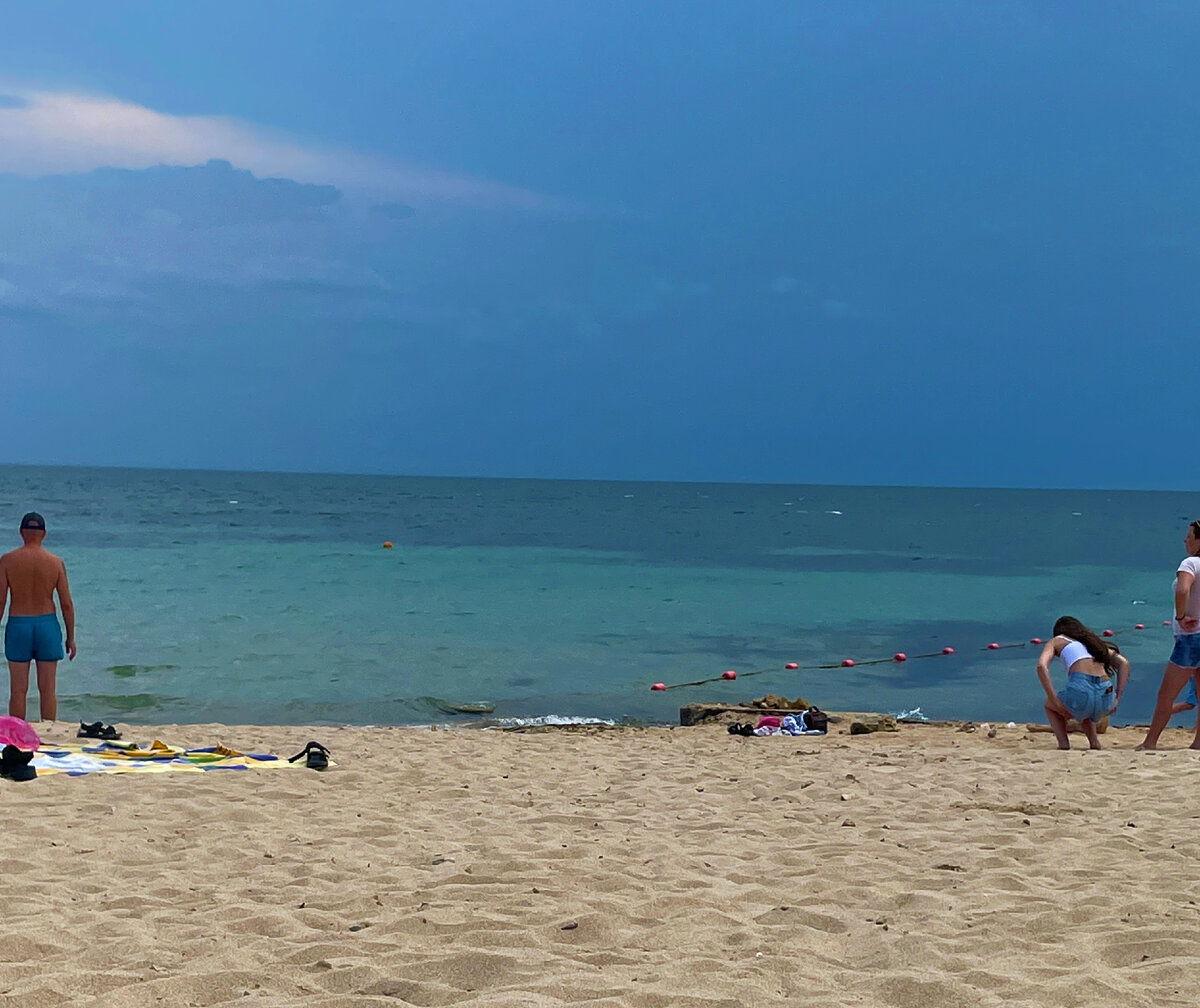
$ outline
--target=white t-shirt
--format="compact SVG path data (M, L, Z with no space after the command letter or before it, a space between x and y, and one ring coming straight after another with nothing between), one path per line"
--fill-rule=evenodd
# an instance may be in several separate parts
M1189 593L1184 613L1189 617L1200 618L1200 557L1190 556L1182 561L1176 572L1190 572L1195 579ZM1173 633L1182 634L1178 621L1173 620ZM1178 576L1173 583L1172 587L1173 593L1178 583Z

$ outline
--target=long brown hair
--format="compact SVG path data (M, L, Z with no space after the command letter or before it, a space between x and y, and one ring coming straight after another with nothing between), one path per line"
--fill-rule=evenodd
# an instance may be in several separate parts
M1062 616L1056 621L1053 631L1055 636L1062 635L1073 639L1083 644L1092 658L1111 672L1112 668L1113 656L1120 653L1116 646L1107 642L1076 618L1071 616Z

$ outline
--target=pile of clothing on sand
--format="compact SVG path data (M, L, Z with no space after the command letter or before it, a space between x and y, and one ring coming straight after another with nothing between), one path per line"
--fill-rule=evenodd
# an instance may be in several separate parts
M728 729L729 733L746 736L757 736L786 735L790 736L809 735L825 735L828 728L828 715L815 706L793 714L779 715L762 715L755 724L745 723L732 723Z

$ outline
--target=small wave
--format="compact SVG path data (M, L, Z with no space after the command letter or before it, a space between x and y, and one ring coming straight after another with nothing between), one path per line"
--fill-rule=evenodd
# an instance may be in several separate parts
M484 701L467 702L461 701L449 701L441 698L430 696L417 697L418 702L426 705L440 713L450 715L464 714L469 715L487 715L493 713L495 708L492 703Z
M142 714L152 711L160 710L169 704L178 702L180 698L150 693L122 694L81 693L62 699L69 699L74 707L90 711L92 716L104 715L109 718L119 715Z
M898 712L894 714L897 721L927 721L931 720L922 712L921 707L917 707L910 710Z
M534 717L522 718L498 718L491 723L495 726L501 728L510 728L548 726L555 727L585 725L595 725L614 726L618 723L611 719L607 719L579 716L548 715Z
M162 671L171 671L176 670L178 666L171 664L152 665L130 664L107 666L104 671L110 672L119 677L131 677L141 674L147 674Z

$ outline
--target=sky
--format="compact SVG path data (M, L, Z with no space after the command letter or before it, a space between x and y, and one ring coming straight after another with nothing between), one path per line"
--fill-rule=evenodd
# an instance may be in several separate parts
M1200 490L1190 380L1200 361L1200 130L1200 8L1191 3L943 2L542 0L160 1L11 0L0 37L0 334L4 463L555 478Z

